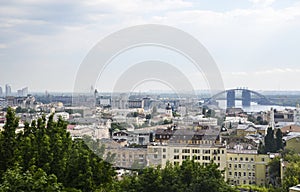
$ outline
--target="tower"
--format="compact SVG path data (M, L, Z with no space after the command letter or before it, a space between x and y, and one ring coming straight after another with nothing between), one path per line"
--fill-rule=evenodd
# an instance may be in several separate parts
M173 117L172 108L169 102L166 107L166 115L172 118Z

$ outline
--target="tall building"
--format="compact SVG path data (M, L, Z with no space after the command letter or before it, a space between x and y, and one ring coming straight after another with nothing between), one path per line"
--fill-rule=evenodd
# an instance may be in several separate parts
M5 89L5 95L7 96L11 96L11 86L8 84L6 84Z
M3 91L1 85L0 88L0 98L3 94Z
M28 87L26 87L22 89L22 93L23 95L21 96L27 96L28 94Z

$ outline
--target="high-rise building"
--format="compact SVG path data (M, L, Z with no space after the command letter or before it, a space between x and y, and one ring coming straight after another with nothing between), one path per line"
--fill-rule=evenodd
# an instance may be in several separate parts
M11 96L11 86L8 84L6 84L5 89L5 95L7 96Z
M26 87L22 89L22 93L23 95L21 96L27 96L28 94L28 87Z
M0 98L3 94L3 91L1 85L0 88Z

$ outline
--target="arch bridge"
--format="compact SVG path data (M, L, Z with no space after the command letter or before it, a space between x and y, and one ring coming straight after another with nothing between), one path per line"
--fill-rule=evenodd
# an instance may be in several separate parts
M277 105L271 101L265 96L255 91L243 88L237 88L235 89L231 89L220 92L214 95L210 98L205 101L204 104L211 104L216 101L217 98L225 94L226 99L227 103L227 108L234 107L235 107L235 101L238 100L242 100L242 106L244 107L248 107L251 105L251 101L254 101L261 105ZM237 98L236 96L240 91L241 93L241 98ZM252 96L254 95L255 97Z

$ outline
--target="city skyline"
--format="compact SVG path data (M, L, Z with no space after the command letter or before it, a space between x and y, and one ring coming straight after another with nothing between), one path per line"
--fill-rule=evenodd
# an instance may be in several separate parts
M212 56L218 66L222 76L225 88L246 87L256 90L300 90L300 85L295 83L300 81L300 57L297 51L300 41L298 33L300 26L300 3L293 0L245 0L241 1L231 0L226 3L214 0L209 2L201 1L161 1L157 2L137 1L133 2L115 1L92 1L63 3L58 1L18 1L2 2L0 17L0 58L1 62L0 81L2 88L7 84L11 84L15 88L29 86L31 92L44 92L45 90L57 92L72 92L78 68L86 55L96 43L110 34L121 29L135 25L152 23L172 26L191 34L203 44ZM193 85L196 85L195 89L208 89L200 83L202 74L192 73L192 69L185 69L189 74ZM113 72L117 75L123 72L117 69L121 62L116 60L114 65L108 71L106 81L110 81L109 72ZM160 85L154 84L141 85L140 90L147 88L154 90ZM134 53L138 56L137 51L124 56L128 59ZM154 50L151 54L158 54Z

